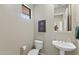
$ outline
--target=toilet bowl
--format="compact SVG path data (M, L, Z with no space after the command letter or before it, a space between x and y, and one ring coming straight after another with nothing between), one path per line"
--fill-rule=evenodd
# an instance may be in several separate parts
M29 51L28 55L39 55L39 49L33 49Z
M27 55L39 55L40 50L43 48L43 41L37 40L35 40L35 49L30 50Z

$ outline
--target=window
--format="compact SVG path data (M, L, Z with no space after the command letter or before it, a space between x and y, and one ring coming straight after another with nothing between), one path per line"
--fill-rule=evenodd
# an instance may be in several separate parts
M31 19L31 9L26 6L27 5L22 4L22 10L21 17L26 21Z

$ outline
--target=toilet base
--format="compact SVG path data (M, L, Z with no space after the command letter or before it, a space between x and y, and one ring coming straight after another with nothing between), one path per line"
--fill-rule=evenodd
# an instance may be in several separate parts
M39 55L39 49L33 49L29 51L27 55Z

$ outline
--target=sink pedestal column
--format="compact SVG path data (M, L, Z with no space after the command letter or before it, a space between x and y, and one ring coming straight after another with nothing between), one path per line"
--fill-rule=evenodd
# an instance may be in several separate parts
M60 49L60 55L65 55L65 51Z

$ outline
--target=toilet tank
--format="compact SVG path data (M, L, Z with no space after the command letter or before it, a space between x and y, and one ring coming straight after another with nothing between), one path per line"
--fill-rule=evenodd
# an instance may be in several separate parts
M42 49L43 47L43 41L37 40L35 40L35 48L38 49Z

